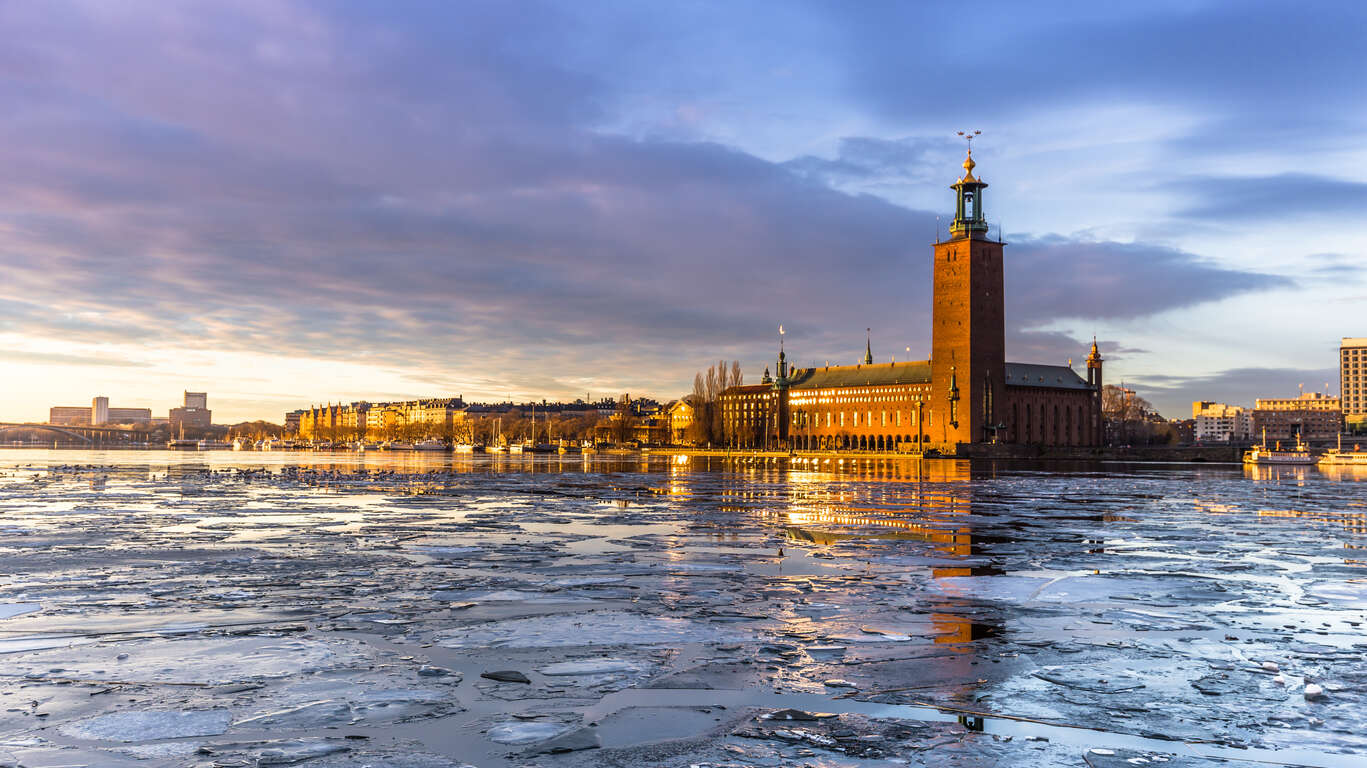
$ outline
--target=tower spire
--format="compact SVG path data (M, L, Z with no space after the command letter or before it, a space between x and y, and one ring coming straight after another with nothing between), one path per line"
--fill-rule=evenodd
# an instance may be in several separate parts
M868 365L873 363L873 357L871 353L871 328L866 328L866 353L863 359L863 364Z
M956 190L956 213L950 229L951 237L986 238L988 227L983 206L983 191L988 185L979 178L974 177L973 171L976 166L971 154L971 141L982 132L981 131L959 131L958 135L965 138L968 144L967 155L963 165L965 174L950 187Z

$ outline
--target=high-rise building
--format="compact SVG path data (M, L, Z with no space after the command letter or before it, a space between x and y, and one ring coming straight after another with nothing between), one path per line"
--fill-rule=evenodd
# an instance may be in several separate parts
M207 407L207 393L184 391L184 407L170 409L169 416L170 425L173 431L177 431L184 427L206 428L212 426L212 413Z
M90 422L93 425L103 425L109 423L109 397L98 396L92 399Z
M1340 356L1340 389L1343 413L1347 417L1361 417L1367 414L1367 337L1345 337L1341 339Z

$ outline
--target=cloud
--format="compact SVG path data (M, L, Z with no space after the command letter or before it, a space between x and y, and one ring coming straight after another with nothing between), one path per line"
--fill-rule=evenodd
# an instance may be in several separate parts
M1221 267L1180 249L1152 244L1081 240L1056 235L1017 238L1007 250L1006 264L1008 325L1032 326L1060 318L1125 320L1193 306L1251 292L1293 288L1296 283L1287 277Z
M149 367L147 363L141 361L113 358L105 356L63 354L17 350L0 350L0 359L8 360L21 363L37 363L82 366L134 367L141 368Z
M1242 177L1204 176L1177 180L1165 185L1169 191L1189 201L1177 212L1178 216L1189 219L1237 220L1263 220L1267 218L1310 215L1335 217L1359 214L1367 205L1367 183L1299 173L1287 173L1278 175Z
M943 158L961 150L961 146L944 138L909 137L893 140L857 136L840 138L835 157L830 159L812 155L804 155L783 163L784 167L800 175L832 184L864 181L929 183L934 180L941 180L953 167L944 165Z
M1118 99L1154 86L1161 76L1102 57L1109 49L1131 56L1171 32L1178 51L1193 52L1196 35L1170 19L1085 13L1058 29L1040 30L1034 12L1015 19L1026 28L1014 37L989 12L973 34L1014 45L980 45L965 59L961 37L944 33L954 8L862 6L830 24L831 6L670 6L467 3L390 6L272 2L171 6L130 1L116 14L84 2L0 5L8 43L0 54L0 102L12 118L0 125L0 271L0 330L37 339L125 342L162 350L211 349L346 361L414 372L435 388L498 393L535 384L551 396L688 382L694 369L724 355L760 368L771 356L777 324L787 325L790 355L801 361L858 359L869 326L877 349L924 352L929 334L931 211L908 209L867 193L882 184L935 184L947 213L953 203L943 186L958 168L941 122L954 113L1000 115L1115 87ZM1285 278L1216 266L1178 248L1023 235L1006 251L1012 352L1055 361L1078 341L1041 329L1059 318L1123 320L1292 284ZM737 148L732 123L702 120L689 132L652 132L652 113L732 116L781 128L797 113L848 125L808 99L818 92L903 119L894 139L850 135L826 159L805 143L797 159L781 164ZM1209 80L1220 75L1172 63L1164 71ZM1224 9L1192 11L1192 20L1248 16ZM1331 64L1344 53L1315 50L1307 67ZM298 382L312 397L327 398L327 382ZM1215 48L1249 58L1241 47L1220 39Z

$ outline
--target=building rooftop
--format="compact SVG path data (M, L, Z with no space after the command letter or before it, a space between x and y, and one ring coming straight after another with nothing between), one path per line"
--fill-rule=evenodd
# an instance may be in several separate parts
M794 370L789 378L790 389L815 389L860 386L875 386L928 383L931 379L930 361L912 361L896 363L817 367Z
M1087 381L1079 376L1071 367L1067 366L1006 362L1005 367L1006 386L1055 388L1075 390L1083 390L1091 388Z

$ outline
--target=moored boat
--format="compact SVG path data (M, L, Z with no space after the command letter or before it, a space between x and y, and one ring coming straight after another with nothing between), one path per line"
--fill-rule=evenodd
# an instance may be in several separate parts
M448 450L448 446L444 441L434 438L429 438L413 445L413 450L426 451L443 451Z

